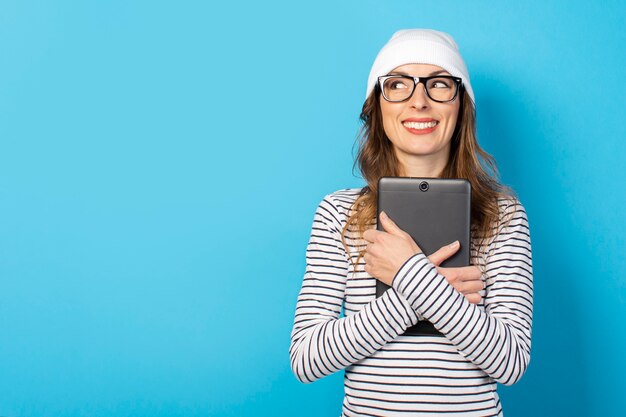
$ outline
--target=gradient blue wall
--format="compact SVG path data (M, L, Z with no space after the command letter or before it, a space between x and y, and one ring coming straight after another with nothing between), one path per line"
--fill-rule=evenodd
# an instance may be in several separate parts
M521 383L501 390L506 416L612 416L625 414L626 332L625 105L625 2L538 1L512 2L394 1L234 2L215 5L207 1L1 1L0 7L0 416L338 416L343 393L340 373L310 385L298 384L288 365L289 336L304 267L304 253L315 208L323 196L338 189L363 185L352 173L352 151L369 68L377 51L397 28L430 27L450 32L457 39L469 67L477 100L480 142L499 162L503 181L516 189L530 216L534 252L536 297L532 362Z

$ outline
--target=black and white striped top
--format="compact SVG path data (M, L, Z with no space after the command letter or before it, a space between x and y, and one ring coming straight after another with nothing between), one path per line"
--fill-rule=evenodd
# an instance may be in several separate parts
M365 272L362 258L355 269L352 262L367 242L358 238L356 232L346 232L347 253L341 241L341 232L360 189L344 189L326 196L317 208L306 253L306 270L297 303L290 347L291 368L301 382L311 382L345 368L343 416L396 416L421 415L502 416L502 408L496 389L496 382L509 385L519 380L527 368L530 358L533 293L530 237L526 213L516 199L500 200L501 219L497 236L479 248L477 241L472 242L471 264L482 266L486 288L480 293L484 300L478 305L470 303L448 283L423 254L417 254L407 260L393 279L392 287L379 298L375 296L376 280ZM403 336L406 329L416 323L419 317L428 319L444 336Z

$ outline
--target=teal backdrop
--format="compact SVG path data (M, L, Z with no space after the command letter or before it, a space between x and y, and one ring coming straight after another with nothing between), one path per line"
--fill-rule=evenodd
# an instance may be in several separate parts
M369 69L377 52L396 29L427 26L454 35L467 62L476 96L480 142L499 162L502 180L516 190L529 215L534 255L535 305L532 358L528 372L518 384L500 389L506 416L617 416L626 414L626 217L625 29L626 7L623 1L329 1L286 1L4 0L0 2L0 416L339 416L343 394L341 372L308 385L297 382L290 369L288 351L295 305L305 266L305 251L316 206L325 195L339 189L364 185L357 171L352 171L354 144Z

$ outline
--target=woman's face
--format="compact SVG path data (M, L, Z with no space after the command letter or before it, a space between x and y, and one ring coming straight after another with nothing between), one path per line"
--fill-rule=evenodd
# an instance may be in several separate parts
M451 139L456 125L460 104L458 94L454 101L442 103L431 100L426 94L423 83L419 82L412 95L407 101L398 103L388 102L381 96L380 100L384 131L393 145L394 150L405 171L404 175L411 176L438 176L446 165L448 159ZM389 74L401 74L419 77L434 75L451 75L439 66L424 64L406 64L396 68Z

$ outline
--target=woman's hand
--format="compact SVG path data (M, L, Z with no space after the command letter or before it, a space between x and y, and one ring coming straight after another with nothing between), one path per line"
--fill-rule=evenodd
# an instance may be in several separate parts
M477 266L455 267L446 268L438 266L444 261L452 256L460 249L460 242L456 241L451 244L444 246L429 256L429 259L437 268L438 273L444 276L451 285L459 292L465 296L470 303L477 304L481 302L482 298L478 292L485 288L485 284L482 278L482 274Z
M400 267L412 256L422 251L409 234L398 227L383 211L380 215L380 219L381 225L385 231L380 231L372 229L366 230L363 235L364 239L369 242L364 255L365 265L365 271L382 282L390 286L393 279Z
M385 231L369 230L364 232L364 239L371 243L367 245L364 257L365 263L365 271L382 282L390 286L398 270L410 257L422 251L409 234L398 227L385 213L381 212L380 219L381 225ZM446 278L449 283L459 292L465 296L470 303L478 304L482 299L478 292L485 287L480 270L476 266L456 267L445 268L438 265L456 253L460 247L459 242L457 241L441 248L429 256L429 260L437 267L437 271Z

